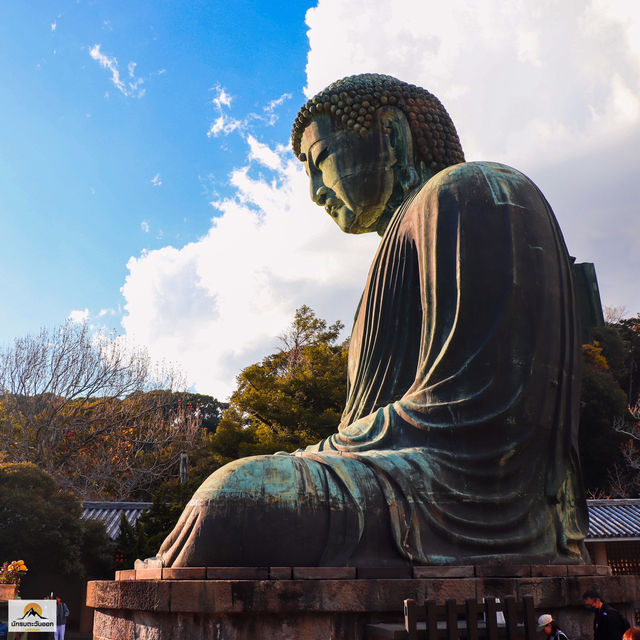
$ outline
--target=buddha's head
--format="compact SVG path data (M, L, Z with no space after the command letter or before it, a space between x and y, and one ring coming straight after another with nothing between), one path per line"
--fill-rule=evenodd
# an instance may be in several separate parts
M300 111L293 126L292 143L294 153L304 164L310 179L312 200L325 208L342 230L349 233L384 232L392 214L409 192L446 167L465 160L455 128L448 114L438 99L427 91L385 75L364 74L345 78L334 83L308 101Z

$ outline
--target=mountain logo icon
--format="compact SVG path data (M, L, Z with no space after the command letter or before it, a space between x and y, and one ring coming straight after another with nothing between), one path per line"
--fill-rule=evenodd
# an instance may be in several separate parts
M12 600L8 602L8 607L7 616L9 631L17 633L36 631L54 631L56 624L56 601L44 599L42 600Z
M32 619L40 619L44 620L46 619L42 614L42 609L39 604L31 602L27 604L24 609L24 615L19 620Z

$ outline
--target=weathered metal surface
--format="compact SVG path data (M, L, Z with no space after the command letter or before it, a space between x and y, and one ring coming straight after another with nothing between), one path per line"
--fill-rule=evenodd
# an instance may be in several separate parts
M310 177L312 198L347 232L378 231L383 237L368 277L352 331L348 366L349 390L341 423L333 436L294 455L261 456L237 461L215 472L198 490L158 554L166 566L240 565L367 566L493 564L497 562L584 563L587 516L577 452L577 431L580 367L580 341L571 262L554 214L541 192L524 174L502 164L482 162L456 164L438 171L417 133L423 130L411 120L432 113L402 106L410 91L393 93L386 78L381 90L390 91L388 103L371 114L365 131L345 124L329 110L314 111L299 138L300 156ZM363 105L375 82L369 77L344 84L359 88L352 99ZM435 137L438 148L453 137Z

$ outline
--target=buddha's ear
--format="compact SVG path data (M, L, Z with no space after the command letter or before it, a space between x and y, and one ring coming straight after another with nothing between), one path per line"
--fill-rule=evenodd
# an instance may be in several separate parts
M400 109L390 106L382 108L379 112L380 123L392 149L396 176L404 192L409 191L419 183L420 179L415 167L412 133L406 116Z

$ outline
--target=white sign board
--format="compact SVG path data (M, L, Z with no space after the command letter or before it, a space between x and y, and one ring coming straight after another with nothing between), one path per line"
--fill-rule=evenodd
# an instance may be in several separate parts
M25 599L23 600L10 600L8 603L8 631L16 633L25 632L54 632L56 627L56 600L33 600Z

